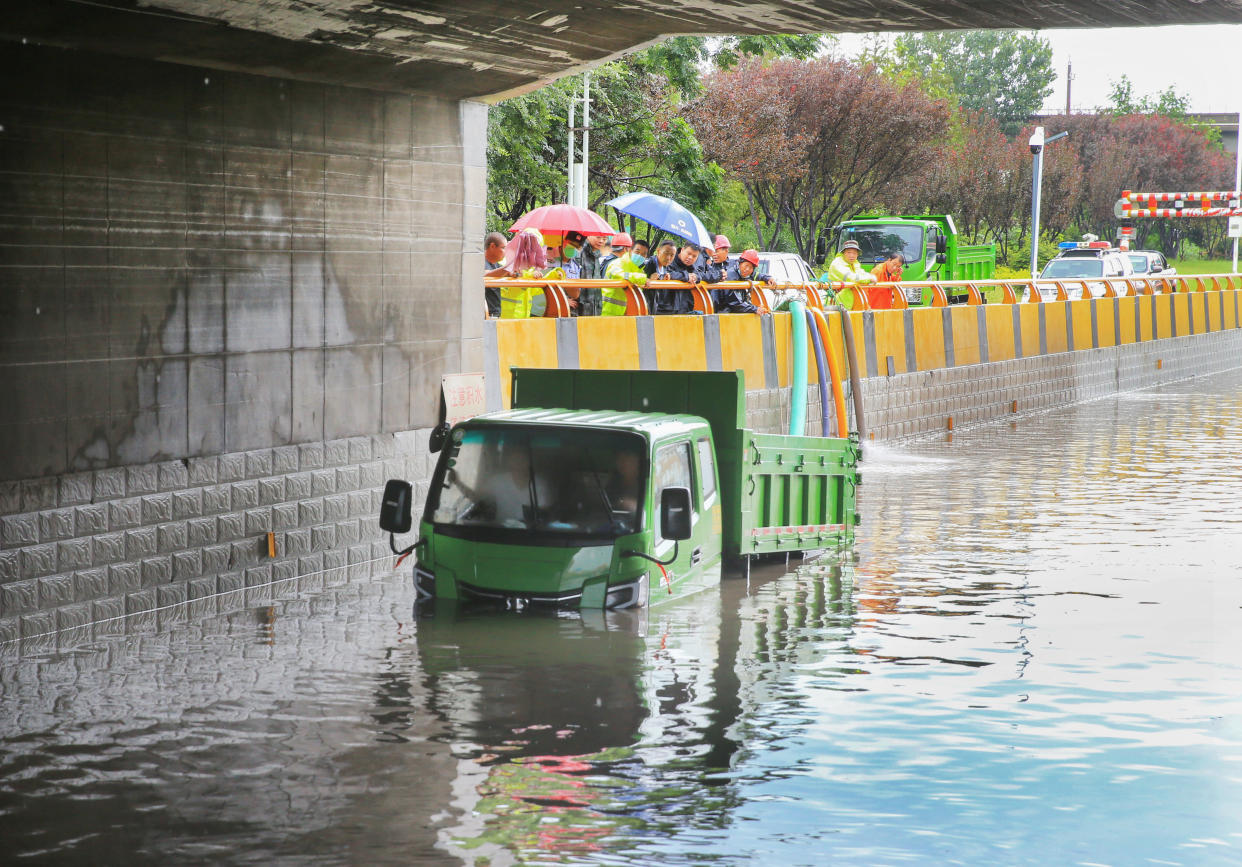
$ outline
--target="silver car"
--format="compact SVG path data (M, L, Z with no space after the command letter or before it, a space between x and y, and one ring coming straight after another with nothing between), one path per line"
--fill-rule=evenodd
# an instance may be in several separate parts
M1126 254L1132 265L1135 276L1144 277L1148 275L1175 276L1177 273L1176 269L1170 266L1162 253L1155 251L1147 251L1130 251Z

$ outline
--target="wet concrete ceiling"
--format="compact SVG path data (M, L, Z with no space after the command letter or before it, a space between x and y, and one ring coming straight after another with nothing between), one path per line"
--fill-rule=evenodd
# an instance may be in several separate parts
M512 0L508 2L444 2L440 0L9 0L0 27L0 37L305 80L401 91L430 91L457 98L495 99L537 86L562 75L671 34L853 32L988 28L1053 28L1242 22L1242 0L771 0L755 3L732 0L618 0L609 3Z

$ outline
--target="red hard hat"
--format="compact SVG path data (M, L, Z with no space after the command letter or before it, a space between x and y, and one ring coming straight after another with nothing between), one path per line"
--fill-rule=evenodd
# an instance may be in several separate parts
M739 260L748 262L757 267L760 262L759 255L757 251L753 249L748 249L740 253Z
M611 246L615 248L622 247L628 248L633 246L633 241L631 237L628 233L622 232L613 236L612 239Z
M715 249L726 248L731 248L731 243L727 237L721 234L715 235L714 246Z

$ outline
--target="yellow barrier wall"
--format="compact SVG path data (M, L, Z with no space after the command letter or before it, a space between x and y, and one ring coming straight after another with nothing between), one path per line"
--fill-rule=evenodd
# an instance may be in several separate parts
M751 315L723 315L719 317L722 349L722 370L743 370L746 384L760 384L764 382L764 369L762 353L755 351L755 347L762 347L761 323L760 317ZM758 385L749 385L752 389Z
M959 305L939 310L948 310L952 321L954 352L955 366L974 364L981 362L977 307Z
M1238 328L1242 289L1031 304L970 306L851 312L862 376L886 376L890 356L895 374L944 368L950 356L957 367L986 360L994 362L1063 352L1072 349L1103 348ZM494 350L488 349L487 372L500 387L489 386L489 405L508 405L511 366L555 367L576 365L584 369L640 369L644 363L668 370L742 369L749 389L791 384L790 314L777 313L768 320L754 315L719 315L712 321L700 316L623 317L489 321L488 328L494 328ZM843 375L848 375L840 310L828 311L829 343L827 350L836 356ZM818 380L813 350L808 352L808 383ZM945 345L946 329L952 334L951 355ZM1015 339L1015 326L1020 334L1021 353ZM774 357L765 360L765 345ZM986 339L986 354L979 342Z
M580 369L640 369L637 329L637 319L630 317L583 317L578 320L578 343L579 363Z
M875 354L878 370L868 370L868 375L877 376L887 375L886 359L890 356L894 359L894 373L908 373L907 366L906 339L903 316L900 311L876 311L873 321L874 327ZM865 333L863 323L863 313L850 314L857 340L861 340Z
M1015 359L1013 309L1012 305L987 305L984 309L986 318L988 349L988 361L993 362Z
M942 315L939 308L918 308L911 311L914 337L917 370L926 370L944 367L946 361Z

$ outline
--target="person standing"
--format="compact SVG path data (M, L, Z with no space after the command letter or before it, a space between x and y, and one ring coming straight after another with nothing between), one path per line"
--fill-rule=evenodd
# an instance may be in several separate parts
M604 279L615 280L625 280L635 287L640 289L645 283L647 278L644 268L646 261L644 256L633 249L630 237L626 232L613 237L612 250L617 254L609 259ZM616 316L625 315L627 308L627 291L623 288L607 288L601 290L602 309L600 316Z
M850 285L836 293L837 299L848 309L852 308L854 286L863 286L875 282L876 278L859 264L860 245L855 241L849 240L844 243L838 256L833 260L824 276L823 280L832 283L845 283Z
M904 257L902 252L896 251L889 254L887 259L873 268L871 273L879 284L887 284L901 282L903 273ZM891 309L893 289L887 286L875 286L867 288L869 306L874 309Z
M605 260L612 258L609 246L609 236L601 235L589 235L579 257L581 263L580 278L586 280L603 279L607 264ZM585 288L580 290L578 316L601 315L601 290L596 288Z
M760 312L750 300L748 289L719 289L713 291L713 299L717 312L728 313L753 313ZM747 249L740 254L737 262L728 269L725 280L732 282L741 282L754 280L754 273L760 262L758 252L753 249ZM775 280L770 276L765 276L762 281L769 286L775 286Z
M649 305L653 314L690 314L694 312L694 299L690 291L683 289L666 289L649 293ZM679 250L666 268L666 275L663 279L691 284L701 282L696 267L700 252L698 245L687 242ZM656 297L653 305L650 299L652 295ZM663 243L660 249L664 249Z
M502 233L492 232L485 237L484 244L484 277L503 277L507 275L502 267L505 256L506 239ZM500 317L501 308L500 293L498 289L485 286L485 298L488 315L492 318Z

